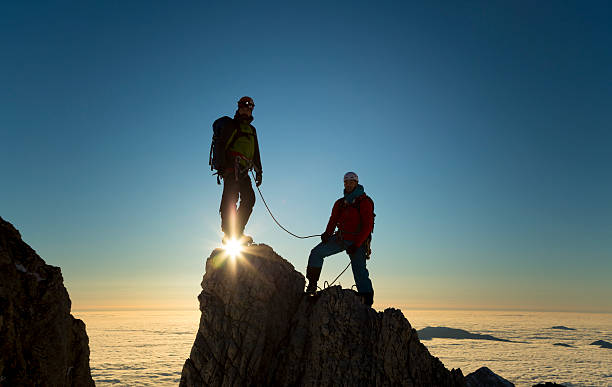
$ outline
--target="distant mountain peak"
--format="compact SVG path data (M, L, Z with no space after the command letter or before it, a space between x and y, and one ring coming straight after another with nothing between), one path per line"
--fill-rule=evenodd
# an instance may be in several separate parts
M561 326L554 326L549 329L564 330L568 330L573 331L577 329L573 328L570 328L565 326L559 325Z
M446 327L429 327L429 326L418 331L418 335L421 340L430 340L433 338L465 339L486 340L508 342L513 342L510 340L502 339L489 335L478 334L472 333L462 329L458 329Z
M589 344L592 345L597 345L601 347L599 348L608 348L608 349L612 348L612 343L606 341L600 340L599 340Z
M486 367L482 367L477 370L473 372L466 376L465 380L468 387L514 387L514 384L493 372L493 371Z

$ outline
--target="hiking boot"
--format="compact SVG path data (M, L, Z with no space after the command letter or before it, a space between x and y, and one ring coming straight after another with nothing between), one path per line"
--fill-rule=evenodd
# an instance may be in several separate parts
M308 266L307 269L306 278L309 280L306 292L309 295L314 295L316 292L318 288L317 287L317 282L319 278L321 270L321 268L312 267Z
M307 286L306 290L306 294L310 295L314 295L317 291L318 290L317 281L315 281L309 280L308 286Z

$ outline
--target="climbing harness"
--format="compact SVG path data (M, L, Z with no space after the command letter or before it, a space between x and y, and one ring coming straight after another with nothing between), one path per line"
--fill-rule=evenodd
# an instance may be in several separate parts
M256 168L251 160L241 155L236 155L234 159L234 163L235 181L239 181L240 177L247 175L249 171Z

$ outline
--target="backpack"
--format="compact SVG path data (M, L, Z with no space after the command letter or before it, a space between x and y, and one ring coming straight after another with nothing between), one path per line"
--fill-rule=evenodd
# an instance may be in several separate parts
M225 165L222 165L223 155L226 150L231 147L238 138L255 134L244 133L237 124L233 129L232 133L228 136L223 132L234 126L234 120L228 116L224 116L214 121L213 126L213 134L209 158L209 164L211 167L211 171L215 170L218 171L212 174L217 176L217 183L220 184L220 171L224 170Z
M211 146L210 151L209 160L209 164L211 168L211 171L216 170L218 184L220 184L218 173L224 166L219 164L221 164L222 153L225 152L225 143L223 145L222 134L224 128L231 124L232 120L229 116L224 116L214 121L213 125L213 133Z

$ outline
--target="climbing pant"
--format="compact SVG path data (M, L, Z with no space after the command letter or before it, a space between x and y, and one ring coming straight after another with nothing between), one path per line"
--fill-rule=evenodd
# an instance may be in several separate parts
M247 174L242 175L236 180L235 174L232 172L224 176L223 181L224 184L222 198L220 206L221 222L222 231L227 235L237 237L243 234L245 227L252 212L255 201L255 195L252 186L250 176ZM236 205L240 197L240 204L237 211Z
M353 241L344 241L338 238L338 236L334 234L327 243L322 242L312 249L308 261L308 266L319 268L323 267L324 258L346 250L346 248L354 243ZM366 252L363 244L350 256L351 262L351 266L355 282L359 293L373 293L372 283L369 277L369 273L366 267Z

